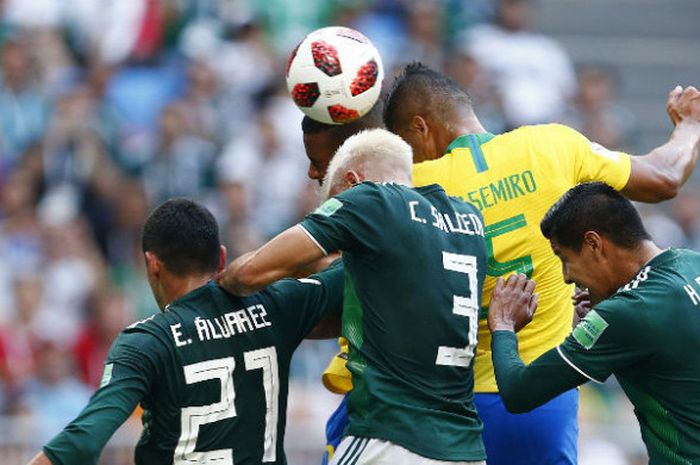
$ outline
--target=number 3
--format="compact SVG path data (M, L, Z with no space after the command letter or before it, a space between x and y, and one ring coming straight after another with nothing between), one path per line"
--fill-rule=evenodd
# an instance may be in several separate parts
M200 425L236 417L234 384L232 375L235 367L234 357L226 357L183 366L186 384L194 384L209 380L219 379L221 386L221 398L219 402L207 405L181 408L181 434L174 455L174 463L178 465L207 464L234 465L233 449L224 449L202 452L195 451ZM278 407L279 381L276 347L268 347L262 349L244 352L246 370L262 369L266 403L263 462L274 462L276 458Z
M460 348L444 346L439 346L436 361L436 365L469 367L472 359L477 342L478 322L478 298L479 290L477 260L475 256L443 252L443 268L449 271L464 273L468 276L470 293L469 297L453 295L453 314L467 317L469 326L468 335L468 345L464 348Z

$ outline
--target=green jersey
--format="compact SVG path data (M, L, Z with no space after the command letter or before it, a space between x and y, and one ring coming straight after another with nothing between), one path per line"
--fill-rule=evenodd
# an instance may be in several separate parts
M511 332L495 332L499 340L493 344L497 378L501 394L508 397L512 391L511 404L542 403L552 396L586 381L602 382L613 373L634 406L651 464L687 465L700 463L700 254L688 250L668 249L649 261L632 280L612 296L596 305L577 326L562 344L526 367L514 360L513 350L515 339ZM519 390L524 390L519 401L515 399Z
M343 277L342 266L336 266L309 279L281 281L253 296L238 298L227 293L215 283L211 282L172 302L165 313L155 315L125 329L114 343L107 358L101 386L81 414L58 435L44 447L44 451L54 464L94 464L107 440L140 402L144 410L143 418L144 430L135 452L135 464L211 464L226 465L286 463L283 447L290 359L294 350L310 330L325 314L342 311Z
M349 341L348 368L352 374L353 389L348 398L349 425L345 434L388 440L420 455L440 460L465 461L483 460L485 456L481 435L482 425L473 405L473 359L478 327L478 315L487 257L482 216L472 205L446 195L440 186L434 185L415 189L393 184L363 183L329 200L304 220L302 226L324 251L342 250L346 276L342 333Z

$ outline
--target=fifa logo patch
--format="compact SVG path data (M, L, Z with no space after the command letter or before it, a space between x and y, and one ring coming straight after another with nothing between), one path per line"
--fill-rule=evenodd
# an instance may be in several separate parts
M110 383L112 377L113 365L112 363L105 365L103 375L100 383L99 388L106 386Z
M595 310L591 310L572 332L574 339L587 350L591 349L609 325Z
M330 216L340 209L343 205L343 203L335 198L331 198L326 201L312 213L317 214L324 216Z

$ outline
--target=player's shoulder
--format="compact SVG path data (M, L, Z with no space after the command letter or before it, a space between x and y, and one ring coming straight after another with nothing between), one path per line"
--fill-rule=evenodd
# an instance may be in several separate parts
M639 270L631 280L622 286L611 296L596 306L599 311L613 318L629 318L638 320L646 315L656 317L663 316L662 309L669 307L669 302L677 302L677 298L682 294L684 281L679 272L683 261L692 261L700 274L700 254L692 251L679 249L668 249L652 259Z
M543 144L561 141L568 143L574 141L581 142L587 139L578 131L572 127L557 123L547 123L549 124L528 125L522 126L497 136L490 142L497 144L505 144L516 143L521 144L525 141L535 145Z
M333 287L338 284L342 285L344 277L344 264L340 257L323 270L304 278L288 278L282 279L268 286L257 294L260 300L271 300L282 306L289 301L290 293L302 293L315 292L318 288Z

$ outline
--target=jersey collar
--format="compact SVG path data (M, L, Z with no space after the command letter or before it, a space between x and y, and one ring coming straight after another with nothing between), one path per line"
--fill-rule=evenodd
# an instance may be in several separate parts
M446 153L450 152L456 148L471 148L471 143L476 143L477 145L481 145L489 141L495 137L495 135L491 133L485 132L486 133L470 134L465 134L458 137L452 141L446 149Z

